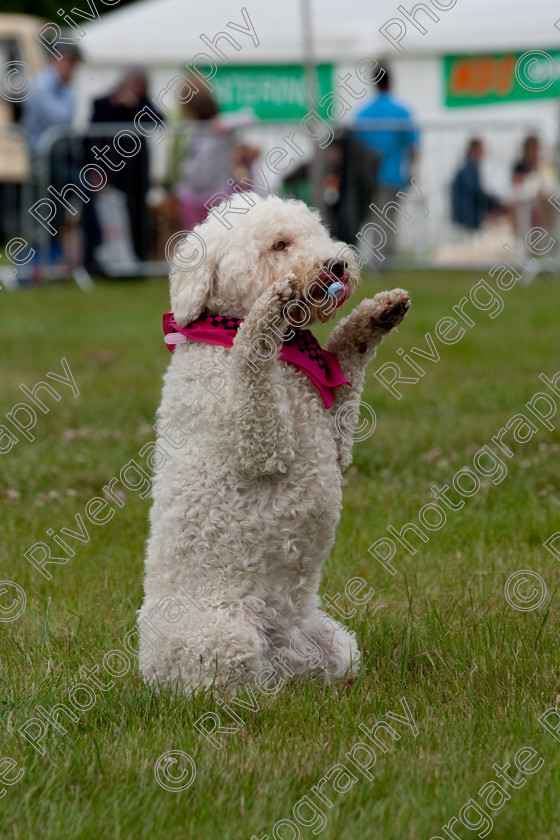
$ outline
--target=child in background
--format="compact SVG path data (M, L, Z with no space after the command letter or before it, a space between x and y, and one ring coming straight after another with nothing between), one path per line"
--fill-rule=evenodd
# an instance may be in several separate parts
M199 90L182 108L183 116L191 122L190 130L184 139L185 151L181 154L175 191L178 201L182 230L191 230L205 219L209 212L205 204L217 193L232 194L234 185L227 182L231 180L239 182L244 178L250 178L253 164L260 154L257 148L244 144L237 144L235 134L237 128L251 124L253 120L252 115L242 114L227 118L220 116L217 104L208 92Z

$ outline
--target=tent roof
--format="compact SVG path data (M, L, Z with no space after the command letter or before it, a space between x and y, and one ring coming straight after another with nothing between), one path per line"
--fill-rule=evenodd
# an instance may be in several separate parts
M425 2L440 19L437 23L421 12L416 20L428 30L422 35L395 7L366 0L311 0L316 57L318 61L352 62L362 57L397 58L402 55L378 30L393 17L407 27L401 43L408 55L531 49L560 46L560 32L554 25L560 16L557 0L534 0L530 3L507 0L459 0L447 11L441 11L429 0ZM241 3L230 0L208 0L204 3L187 0L139 0L134 4L109 12L100 19L84 26L87 34L80 43L88 61L94 63L162 65L180 65L190 61L197 53L208 49L200 39L202 33L212 39L220 31L230 32L243 47L238 53L223 40L223 49L231 62L251 64L302 62L302 37L301 0L263 0L246 8L260 42L257 48L248 34L238 33L225 25L230 22L244 26ZM412 0L403 7L411 10L415 4ZM439 7L452 0L438 0ZM387 31L397 34L395 25Z

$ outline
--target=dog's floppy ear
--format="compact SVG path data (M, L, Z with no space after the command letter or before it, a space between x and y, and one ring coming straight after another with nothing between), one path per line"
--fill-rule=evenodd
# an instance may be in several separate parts
M216 260L207 247L204 239L195 231L184 239L172 260L172 269L170 275L170 290L171 306L175 320L179 326L184 326L200 316L211 293L216 265ZM206 226L202 225L196 229L203 231Z

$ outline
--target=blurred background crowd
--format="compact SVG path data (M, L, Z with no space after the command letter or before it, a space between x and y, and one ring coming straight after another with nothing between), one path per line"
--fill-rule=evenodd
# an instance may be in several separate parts
M189 66L203 47L193 11L175 0L141 0L88 23L79 22L51 50L44 50L44 21L27 15L0 14L0 238L3 246L22 239L14 282L24 284L81 272L114 277L156 272L167 258L166 245L177 231L188 231L205 219L213 200L247 188L294 196L318 207L335 235L359 248L371 272L381 272L395 265L484 266L504 256L503 245L517 243L522 255L527 231L539 226L558 238L558 212L548 199L558 190L560 32L549 0L538 0L534 8L515 11L497 0L492 9L474 0L464 28L451 18L467 14L461 7L419 17L395 48L379 35L381 19L358 0L354 24L338 24L333 11L330 26L310 17L302 38L286 41L271 17L255 7L252 22L260 44L235 42L230 4L214 14L219 33L206 57L214 75L195 72L202 59ZM499 14L519 15L518 27L508 21L506 41ZM292 149L276 167L279 147ZM554 249L543 262L545 269L557 257Z

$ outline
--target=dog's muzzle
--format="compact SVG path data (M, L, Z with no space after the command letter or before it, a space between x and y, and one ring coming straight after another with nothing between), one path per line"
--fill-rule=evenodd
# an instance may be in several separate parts
M348 294L348 276L346 262L338 261L326 265L318 278L318 283L310 289L310 295L311 299L317 302L324 302L324 296L325 292L333 302L337 308L343 304Z

